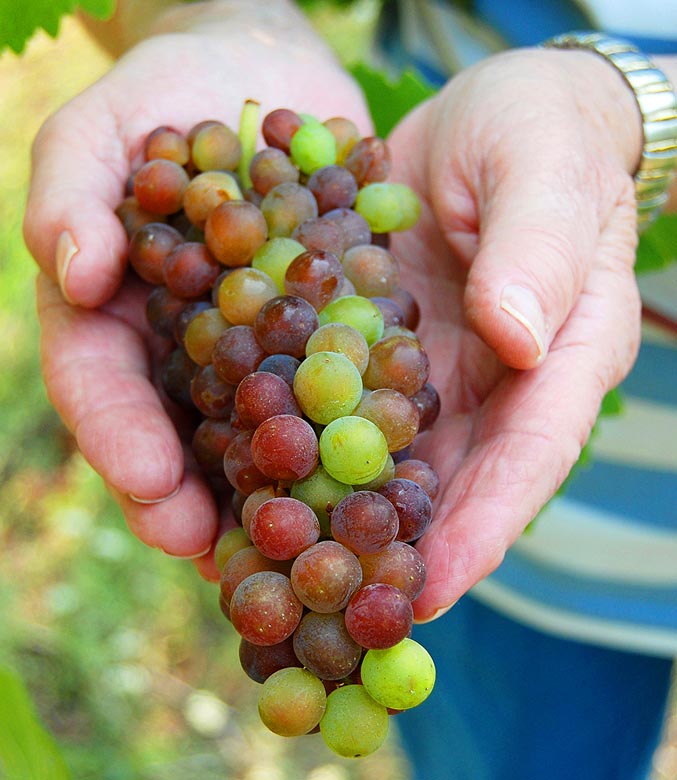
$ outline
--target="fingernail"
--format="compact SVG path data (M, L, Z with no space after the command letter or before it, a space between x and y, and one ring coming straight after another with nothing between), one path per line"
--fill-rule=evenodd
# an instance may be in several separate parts
M519 285L508 285L503 290L500 303L500 308L522 325L530 334L537 349L537 362L541 362L545 356L545 318L539 303L534 294L528 289Z
M68 272L72 259L79 250L70 231L66 230L61 233L58 238L56 248L56 266L58 282L63 296L68 303L73 303L72 299L68 295L66 282Z
M196 554L190 555L178 555L170 553L164 550L163 551L167 556L172 558L184 560L191 560L199 558L207 554L211 549L212 545L210 544L206 549Z
M420 625L428 623L433 621L437 619L445 614L452 609L452 607L458 602L454 601L450 605L441 608L434 612L433 615L428 618L420 620L415 620L414 622Z
M139 504L145 505L149 505L158 504L169 500L177 495L181 488L181 484L179 484L171 493L163 497L158 498L154 499L147 499L138 497L130 493L128 496L130 499Z

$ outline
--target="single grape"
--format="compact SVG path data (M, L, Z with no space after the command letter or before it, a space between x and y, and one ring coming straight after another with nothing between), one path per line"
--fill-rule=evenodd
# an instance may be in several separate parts
M324 325L330 322L340 322L349 325L362 333L370 347L382 337L384 327L382 314L376 305L367 298L357 295L346 295L332 301L319 312L320 325Z
M301 411L290 387L285 380L274 374L263 371L257 371L247 376L239 383L235 395L235 407L242 423L245 427L254 429L266 420L277 415L286 414L301 416Z
M254 330L259 343L270 354L286 354L298 358L303 357L308 339L319 325L319 318L313 306L303 298L291 295L273 297L263 305L254 322Z
M419 417L417 409L410 399L398 391L388 388L384 388L365 393L353 414L370 420L376 424L384 434L390 452L398 451L412 443L418 431L419 425Z
M302 666L296 657L293 648L293 640L291 636L282 642L268 646L255 645L242 638L239 647L239 658L242 669L251 679L258 683L263 683L274 673L282 669Z
M230 601L230 614L233 625L240 635L250 642L260 645L274 645L291 636L299 624L303 611L303 606L293 592L289 578L280 573L271 571L253 573L238 585Z
M369 297L375 305L377 305L383 316L384 322L384 331L383 338L392 333L390 329L403 326L405 315L400 305L390 297L374 296Z
M251 541L241 526L230 529L221 535L214 549L214 558L215 564L220 573L222 573L227 562L235 553L252 545Z
M420 308L414 296L408 291L398 286L392 293L390 297L400 306L404 314L404 326L412 331L416 331L420 320Z
M418 410L419 416L419 431L429 430L433 425L439 416L441 409L441 401L436 389L430 382L426 382L420 390L410 398Z
M353 639L363 647L384 649L395 645L410 634L413 622L413 608L408 598L395 586L383 583L375 583L360 588L351 599L345 611L346 628Z
M346 251L342 259L344 273L353 283L358 294L370 298L380 296L388 298L397 287L399 283L399 269L396 259L388 250L372 244L355 246Z
M267 145L281 150L289 155L291 138L294 134L302 125L303 121L299 115L288 109L281 108L273 111L266 115L262 123L262 134Z
M134 194L140 207L155 214L169 215L181 210L184 192L189 182L189 178L185 170L178 164L169 160L161 159L154 159L144 164L136 173L134 177Z
M252 327L245 325L238 325L227 329L218 339L212 351L212 363L218 376L225 381L236 385L247 375L257 370L258 366L266 356L265 350L259 345Z
M256 153L250 163L249 172L253 187L260 195L265 196L273 187L285 182L299 182L299 171L283 151L272 147L268 147Z
M426 491L418 484L408 479L395 478L384 485L379 489L379 493L387 498L394 506L399 518L399 529L397 537L400 541L412 542L421 537L428 527L432 519L432 503Z
M282 414L270 418L261 423L255 431L251 440L251 452L254 464L263 474L272 479L290 482L303 478L312 472L317 465L319 450L317 437L311 426L301 417L288 414Z
M336 352L344 355L354 364L361 376L366 369L369 359L369 348L363 334L351 326L337 322L331 322L320 327L312 333L306 344L306 355L309 356L318 352Z
M162 285L164 280L163 273L164 260L177 245L183 243L184 239L180 232L169 225L162 223L149 223L139 228L133 235L129 245L128 256L130 264L142 279L154 285Z
M270 276L262 271L249 267L243 267L236 269L223 280L219 288L218 300L221 312L227 321L235 325L253 325L258 314L263 305L278 294L277 286Z
M300 554L293 563L290 577L294 591L304 605L314 612L325 613L339 612L345 608L352 596L360 586L362 578L362 568L356 556L340 543L328 539L313 545Z
M364 375L364 384L368 389L391 388L409 397L420 391L427 382L430 371L430 362L425 350L419 341L405 336L391 336L371 345L369 363ZM319 320L322 324L322 312Z
M205 224L205 238L207 246L217 260L227 266L234 267L245 266L249 264L257 250L263 245L267 238L267 227L265 218L259 209L251 203L233 200L221 203L210 212Z
M220 272L220 266L204 244L196 242L185 242L177 245L166 257L163 264L163 276L165 285L176 297L191 298L198 297L208 292Z
M321 424L325 424L351 413L359 402L362 394L362 382L359 372L353 363L344 355L332 352L318 352L311 355L299 366L294 379L294 393L303 412L312 420Z
M191 151L192 160L196 168L201 171L224 170L235 170L240 160L242 149L239 137L232 129L221 123L212 122L197 131L192 138Z
M395 540L385 549L375 553L362 555L358 558L363 572L362 586L380 583L385 583L393 586L398 589L412 602L419 596L423 589L426 579L426 568L422 556L411 544Z
M191 359L200 366L205 366L211 364L211 354L216 343L220 337L230 325L225 319L218 308L209 308L198 313L190 322L187 328L183 339L183 343Z
M379 428L367 419L353 416L344 416L332 421L321 433L319 444L321 462L328 473L339 481L351 485L365 483L380 474L387 460L388 453L386 440Z
M191 410L195 408L191 395L191 383L198 367L189 357L183 348L177 348L171 352L164 362L161 375L161 385L169 398L183 408Z
M304 615L294 634L294 651L304 666L323 680L338 680L344 678L356 669L362 654L362 647L352 639L346 630L344 617L341 612L329 613L308 612Z
M144 155L146 160L159 159L167 159L183 166L189 162L190 156L190 149L186 138L179 132L173 128L164 126L155 129L147 136L144 145Z
M369 650L365 655L361 669L361 674L364 687L371 697L386 707L398 710L408 709L419 705L429 696L433 689L436 675L434 663L428 652L413 639L406 638L391 648Z
M337 163L343 165L347 156L355 145L360 139L360 134L358 129L352 121L343 117L332 117L324 122L325 128L326 126L335 137L337 149Z
M318 311L324 308L337 294L343 281L344 275L343 268L337 256L323 250L304 251L296 257L286 269L284 285L286 294L300 297L306 300Z
M293 387L293 380L301 361L290 355L277 353L267 356L259 365L259 371L266 371L281 377L291 387Z
M328 695L325 712L320 722L320 731L324 741L333 752L347 758L357 758L372 754L382 745L388 733L389 717L387 709L372 698L363 686L354 684L341 686Z
M210 418L229 419L232 411L235 392L236 388L233 384L223 381L217 374L212 364L197 369L191 383L190 390L193 403L205 416Z
M263 216L270 237L290 237L297 226L307 220L318 216L317 204L310 190L300 184L292 182L285 182L274 187L268 192L261 202L259 214Z
M306 122L291 136L290 147L290 152L292 160L304 174L310 175L322 167L335 164L337 155L336 140L330 130L318 122Z
M308 180L307 186L316 198L320 215L338 208L351 208L355 202L358 191L358 185L352 173L345 167L338 165L329 165L316 170Z
M292 234L292 239L298 242L308 251L320 250L331 253L340 259L343 254L343 248L344 238L341 230L335 223L319 217L306 220L296 227Z
M231 425L229 420L217 419L208 417L201 422L194 432L191 444L192 450L196 460L205 473L215 476L224 476L223 461L225 452L236 434Z
M385 497L372 491L361 490L354 492L343 499L337 504L331 514L331 531L333 538L358 555L376 552L386 548L397 536L399 525L397 513L389 500Z
M158 335L164 338L173 338L177 319L186 306L186 300L173 295L165 286L156 286L149 294L146 305L146 317L153 331Z
M290 495L311 507L317 516L321 526L323 536L330 536L330 514L335 506L346 496L351 494L354 490L351 486L338 481L328 474L322 465L318 465L314 471L306 477L296 481L291 485Z
M249 533L252 541L262 554L275 560L291 560L316 543L320 535L320 527L319 522L313 511L306 505L291 497L271 498L259 506L252 516L249 528Z
M291 667L274 672L263 684L258 699L258 709L261 720L270 731L284 737L300 736L309 732L318 724L325 710L326 704L326 694L322 682L308 670Z
M390 153L387 144L379 137L366 137L357 142L352 148L345 161L345 167L353 176L360 187L373 182L384 182L390 173L391 163Z

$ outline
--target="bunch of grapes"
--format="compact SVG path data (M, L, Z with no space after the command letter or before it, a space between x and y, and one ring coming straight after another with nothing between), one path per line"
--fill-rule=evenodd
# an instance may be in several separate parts
M130 178L130 194L116 210L130 236L129 263L135 273L153 286L147 301L147 318L155 333L174 341L161 375L166 396L189 412L193 453L221 506L229 502L240 525L223 533L215 546L222 611L241 636L240 661L246 674L261 685L258 709L264 724L278 735L295 736L319 730L329 747L342 756L363 756L377 749L386 736L390 714L419 704L431 693L436 671L427 650L411 639L414 602L425 584L425 564L413 544L427 530L440 480L431 465L408 454L415 435L431 426L439 413L439 395L428 381L429 359L415 332L420 314L415 298L400 286L397 260L389 250L388 232L410 228L419 216L419 201L407 186L386 181L390 168L389 149L380 137L362 138L351 120L335 117L324 122L283 108L265 115L261 129L267 146L257 152L258 106L250 100L243 109L239 133L218 121L203 121L184 135L169 127L156 128L145 140L145 164Z

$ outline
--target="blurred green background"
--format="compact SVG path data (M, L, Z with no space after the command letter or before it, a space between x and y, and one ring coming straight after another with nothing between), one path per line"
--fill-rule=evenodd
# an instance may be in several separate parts
M393 739L379 754L357 763L338 759L314 737L288 741L266 732L256 713L256 685L241 672L237 656L238 640L217 606L217 587L201 580L190 562L174 560L147 548L128 533L121 514L102 488L100 480L82 460L49 404L40 378L34 296L35 267L22 242L21 225L30 168L30 142L44 119L108 68L109 61L72 18L64 20L57 40L38 33L20 58L7 51L0 58L0 93L5 117L0 126L0 373L0 753L0 777L4 780L50 780L68 776L53 753L40 765L46 742L21 708L16 676L23 678L40 718L55 738L73 777L79 780L162 780L242 778L248 780L346 780L355 779L404 780L408 771Z

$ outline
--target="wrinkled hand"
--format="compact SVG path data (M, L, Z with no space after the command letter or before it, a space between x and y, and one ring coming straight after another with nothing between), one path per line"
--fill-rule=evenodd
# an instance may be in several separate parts
M219 118L237 129L241 104L250 96L262 102L261 114L281 106L322 116L349 115L367 135L371 127L358 89L321 45L271 44L263 33L251 38L240 32L218 37L191 34L158 36L139 45L119 61L109 74L60 110L43 127L34 144L33 174L25 221L26 243L42 269L38 282L38 306L42 332L42 370L50 399L75 438L84 456L104 480L121 507L132 531L146 543L175 556L200 558L196 563L205 577L217 576L210 556L205 555L214 540L219 520L212 495L199 475L184 470L184 455L179 438L152 382L156 367L151 358L163 349L145 323L145 300L149 287L125 277L126 234L113 211L122 199L129 171L140 164L144 136L158 125L171 125L184 132L203 118Z
M424 198L423 218L414 230L394 238L393 249L403 268L403 285L415 293L424 311L420 334L432 361L432 380L442 395L442 414L432 431L424 435L417 451L439 469L442 484L432 528L417 545L428 563L428 585L414 607L419 621L439 614L500 563L506 551L567 475L594 423L603 395L623 378L633 362L638 345L640 306L632 269L636 239L632 172L639 156L641 130L632 95L612 68L594 55L578 52L517 51L493 58L455 78L440 94L404 120L389 141L396 164L390 178L410 183Z

